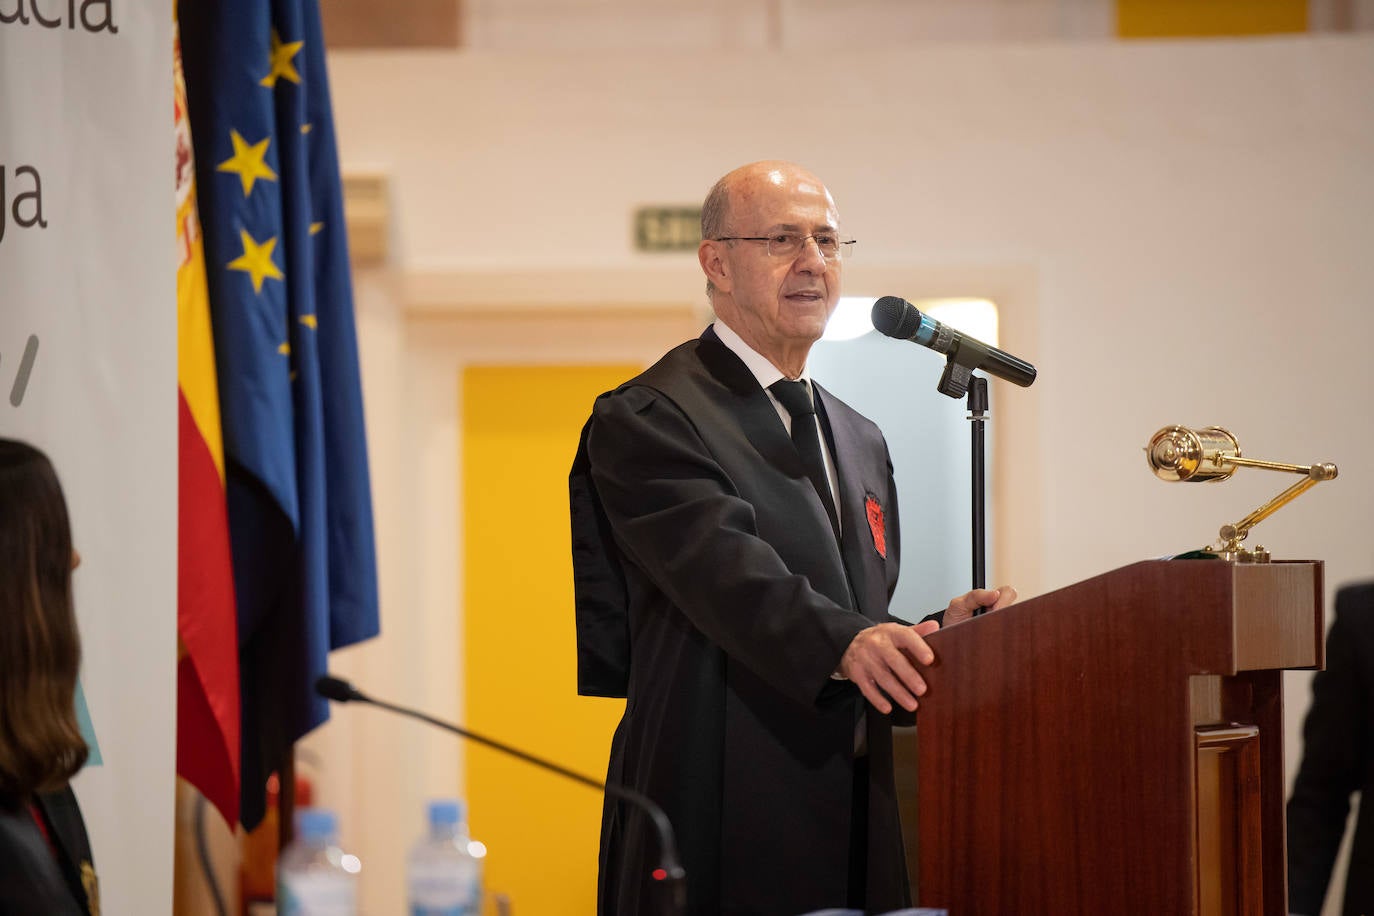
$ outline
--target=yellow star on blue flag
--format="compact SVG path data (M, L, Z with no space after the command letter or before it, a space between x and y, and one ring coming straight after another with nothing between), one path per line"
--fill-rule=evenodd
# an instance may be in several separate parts
M264 162L270 141L269 137L256 144L250 144L235 130L230 130L230 137L234 155L217 166L218 171L236 174L240 176L244 197L251 193L255 180L260 179L276 181L278 175Z
M255 293L260 293L265 278L284 280L283 275L272 259L272 254L277 242L277 238L270 238L259 245L246 230L240 230L243 253L226 265L227 269L248 272L251 277Z
M260 85L270 88L275 86L279 77L298 84L302 81L292 61L305 45L303 41L289 42L282 42L276 29L271 31L270 73L260 80Z

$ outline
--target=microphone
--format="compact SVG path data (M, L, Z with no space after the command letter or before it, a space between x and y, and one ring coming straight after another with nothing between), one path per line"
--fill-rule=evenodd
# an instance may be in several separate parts
M665 812L653 800L638 792L618 785L601 782L526 752L413 709L393 704L367 696L347 680L326 674L317 679L315 689L320 696L338 702L361 702L417 719L481 744L621 800L627 801L643 809L654 825L659 836L661 865L650 874L653 879L666 884L669 889L669 914L685 913L685 871L678 860L673 830Z
M1034 366L1010 354L972 338L925 315L904 299L894 296L886 296L877 300L872 309L871 317L874 327L886 336L911 341L948 356L952 363L962 366L968 372L981 369L994 376L1022 387L1028 387L1034 382L1037 373ZM941 391L947 393L942 384Z

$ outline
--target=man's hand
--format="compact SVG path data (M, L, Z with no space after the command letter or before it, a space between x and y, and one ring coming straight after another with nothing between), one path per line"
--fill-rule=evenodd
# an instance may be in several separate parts
M926 684L915 665L928 666L934 662L934 653L923 638L940 629L940 624L932 620L913 625L883 623L860 631L853 639L841 659L837 673L855 684L872 705L882 714L890 714L892 707L889 697L907 711L914 711L918 704L917 698L926 692ZM969 619L977 609L998 610L1015 602L1018 593L1009 585L994 589L976 589L951 600L944 614L945 627Z
M935 656L923 638L939 629L939 624L934 620L912 625L884 623L862 630L854 637L841 659L838 672L856 685L869 702L883 715L892 711L890 699L909 711L914 711L918 706L916 697L926 693L926 684L914 665L930 665Z
M946 627L953 625L969 618L982 607L990 611L998 610L1015 602L1017 598L1016 590L1009 586L1001 586L996 589L975 589L951 600L944 614L943 622Z

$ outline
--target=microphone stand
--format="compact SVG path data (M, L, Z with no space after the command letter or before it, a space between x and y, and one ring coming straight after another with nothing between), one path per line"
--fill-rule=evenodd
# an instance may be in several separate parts
M660 841L661 866L652 873L654 880L664 884L668 901L667 916L686 913L686 893L685 872L678 859L672 827L665 812L650 798L634 790L618 785L601 782L516 748L416 710L382 701L365 695L346 680L326 675L316 681L316 692L329 699L339 702L357 701L369 704L422 721L602 792L617 799L630 802L645 811L654 825Z
M972 519L972 588L979 589L986 588L985 447L985 418L988 411L987 379L973 374L973 370L981 365L988 352L987 346L969 338L961 338L957 346L949 353L944 371L937 387L940 393L953 398L959 398L967 394L968 418L971 423ZM975 616L985 613L987 609L980 607L974 612Z
M974 376L968 389L967 402L971 427L972 514L972 559L973 589L986 588L985 454L985 414L988 408L987 380L980 376ZM984 613L985 609L981 607L975 611L975 616Z

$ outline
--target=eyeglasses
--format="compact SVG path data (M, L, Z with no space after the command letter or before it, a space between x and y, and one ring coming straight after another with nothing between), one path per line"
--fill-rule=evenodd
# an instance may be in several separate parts
M807 240L812 240L823 257L829 261L852 256L857 239L843 240L836 234L823 232L810 235L803 235L795 233L780 233L759 237L719 237L713 241L752 241L765 243L770 256L785 258L795 258L803 249Z

